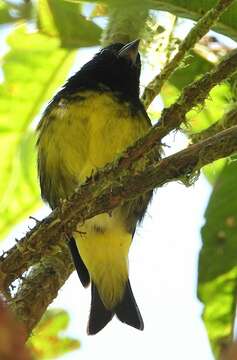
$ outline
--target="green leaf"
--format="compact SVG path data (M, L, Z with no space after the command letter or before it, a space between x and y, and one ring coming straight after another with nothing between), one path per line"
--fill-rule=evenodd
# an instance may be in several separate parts
M56 37L60 37L62 46L69 48L76 48L81 47L94 46L99 44L102 31L100 27L93 22L85 18L81 13L81 6L77 4L62 0L39 0L38 13L38 17L39 29L45 34Z
M36 174L36 158L34 132L30 129L32 122L44 103L48 100L65 79L72 64L75 54L64 50L59 47L59 41L47 37L37 33L27 33L25 27L20 27L8 37L9 52L3 57L3 69L4 81L0 86L0 150L2 157L0 165L0 239L17 223L35 210L42 204L39 195L39 187Z
M217 3L217 0L194 0L190 1L184 0L151 0L151 4L154 8L170 12L180 17L197 20L207 12L211 8ZM237 4L235 1L224 13L220 18L217 24L212 29L232 38L237 40Z
M186 86L202 75L211 70L214 65L193 51L191 51L189 55L186 57L183 65L178 67L171 77L168 82L166 82L162 88L161 92L161 96L164 103L166 107L170 106L179 96L184 87Z
M214 185L217 180L219 176L223 170L228 159L224 158L223 159L219 159L210 164L207 165L202 168L202 171L211 185Z
M195 80L209 71L213 68L213 64L203 57L194 51L190 51L190 52L185 58L182 65L177 69L171 77L170 82L175 86L181 91L186 86L190 83Z
M188 131L194 133L199 132L207 128L222 118L224 114L229 108L231 102L232 96L230 85L227 83L223 83L223 84L215 86L210 92L208 97L205 101L205 103L202 107L198 107L190 111L187 115L189 126Z
M47 359L54 359L66 353L77 349L80 347L80 343L78 340L67 337L61 334L62 331L67 329L69 322L69 316L67 312L63 310L57 310L53 309L46 312L46 313L34 331L34 333L28 342L28 346L29 346L33 354L34 359L46 360Z
M232 98L232 94L230 84L226 82L213 88L205 102L204 106L195 108L187 114L188 121L188 132L192 133L199 132L207 128L215 122L219 120L228 108ZM171 105L180 95L183 88L213 68L213 64L208 61L194 52L190 52L192 53L185 59L185 65L178 68L163 88L161 94L163 100L166 107Z
M204 105L195 108L188 112L186 116L188 120L187 127L184 128L185 132L188 134L198 133L207 128L222 118L224 114L229 108L232 96L231 90L229 84L225 83L220 85L215 86L210 92L208 97L205 101ZM162 88L162 98L166 107L171 105L179 96L182 90L178 87L174 86L172 80Z
M194 109L187 114L188 122L188 133L196 133L201 131L207 128L217 121L221 120L225 113L229 108L231 102L232 96L230 85L227 82L220 85L215 86L211 91L203 107ZM222 170L227 160L225 159L220 159L205 166L202 170L210 183L214 184Z
M236 240L237 232L237 162L233 161L225 165L225 166L214 187L205 215L206 221L202 231L203 244L200 255L199 262L198 296L204 305L203 318L212 348L217 357L223 345L232 339L234 322L236 309L237 266L237 244Z

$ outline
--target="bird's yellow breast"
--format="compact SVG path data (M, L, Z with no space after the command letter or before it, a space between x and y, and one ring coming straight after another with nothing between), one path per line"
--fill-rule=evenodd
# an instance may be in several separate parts
M87 176L91 175L91 171L102 167L107 163L110 162L137 139L144 134L149 127L147 120L142 117L142 115L132 116L129 104L116 101L113 96L107 93L100 94L90 91L86 91L78 95L78 100L71 101L61 100L58 107L53 108L47 121L47 131L44 131L44 126L42 126L41 138L39 143L39 147L47 150L47 167L50 169L63 168L78 179L78 183L84 181Z

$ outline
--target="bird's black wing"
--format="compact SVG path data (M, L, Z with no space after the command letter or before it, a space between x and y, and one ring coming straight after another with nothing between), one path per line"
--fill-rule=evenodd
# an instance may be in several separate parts
M77 247L74 238L70 238L69 242L68 243L72 256L74 263L76 269L80 280L83 286L86 287L89 285L90 281L90 277L87 269L81 257Z

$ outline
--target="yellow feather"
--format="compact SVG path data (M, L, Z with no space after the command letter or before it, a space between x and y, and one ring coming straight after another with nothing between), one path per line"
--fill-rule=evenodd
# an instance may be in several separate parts
M113 217L106 214L101 214L92 219L87 221L83 227L78 228L78 231L85 232L85 235L77 233L73 234L80 251L81 256L87 268L89 269L90 275L96 285L101 298L108 309L111 309L122 297L125 284L128 278L128 253L132 238L121 222L117 211L113 213ZM104 232L96 232L95 230L98 226L103 227Z
M65 100L58 106L52 109L50 113L42 122L39 127L40 132L39 143L39 154L43 153L45 160L45 166L49 174L54 174L54 185L61 197L65 197L62 186L59 180L59 169L68 177L76 178L79 184L91 175L92 170L103 167L106 163L110 162L149 129L149 124L142 114L131 116L131 111L128 104L120 103L114 99L112 94L87 91L77 94L79 100L69 101ZM102 214L85 222L73 235L76 241L79 251L92 279L95 283L102 300L108 309L113 308L123 296L124 285L128 277L128 254L132 236L125 227L120 209L116 209L111 216L107 214ZM79 96L84 97L82 101Z

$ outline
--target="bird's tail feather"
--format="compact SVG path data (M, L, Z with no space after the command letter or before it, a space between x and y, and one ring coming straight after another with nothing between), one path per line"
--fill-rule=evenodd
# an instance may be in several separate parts
M115 313L120 321L125 323L140 330L143 330L144 324L139 310L134 297L132 291L129 280L128 280L125 286L124 294L122 299L119 304L116 305L114 309L108 310L103 303L101 299L94 283L92 282L91 290L92 294L91 307L88 325L87 331L90 336L97 333L105 327L109 321L113 318Z
M88 335L93 335L97 333L104 328L114 315L114 311L106 309L100 297L97 289L95 285L92 280L91 285L91 306L89 320L87 330Z
M140 330L144 330L144 325L143 320L133 294L129 280L128 280L126 284L123 297L121 302L116 306L115 311L116 314L119 320L131 326Z

